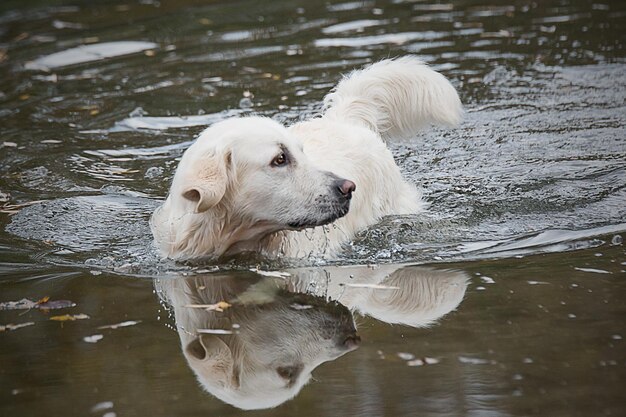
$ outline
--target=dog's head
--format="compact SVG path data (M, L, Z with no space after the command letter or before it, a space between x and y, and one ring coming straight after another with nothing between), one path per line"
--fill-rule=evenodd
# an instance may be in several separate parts
M204 217L215 223L223 235L219 239L226 247L214 247L214 252L203 255L220 255L234 245L243 242L253 242L271 233L282 230L295 230L327 224L345 215L348 211L355 184L332 173L317 168L304 152L302 143L280 124L268 118L258 117L230 119L217 123L205 130L184 154L176 171L166 206L170 223L173 216L191 215Z

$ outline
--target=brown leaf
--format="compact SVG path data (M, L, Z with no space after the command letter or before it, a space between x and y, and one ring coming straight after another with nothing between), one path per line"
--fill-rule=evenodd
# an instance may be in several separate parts
M207 311L215 311L222 312L226 309L232 306L232 305L224 301L219 301L218 303L212 304L193 304L185 305L185 307L190 308L201 308L206 310Z
M79 313L81 314L73 315L69 315L69 314L54 316L50 317L49 320L64 322L65 321L72 321L85 319L89 319L90 318L87 314Z
M36 308L43 310L67 308L77 306L74 302L67 300L56 300L50 301L50 297L46 296L35 302L31 300L24 298L18 301L14 301L0 302L0 310L16 310L21 309L26 310Z
M50 298L49 296L46 296L42 298L35 303L38 305L48 302Z

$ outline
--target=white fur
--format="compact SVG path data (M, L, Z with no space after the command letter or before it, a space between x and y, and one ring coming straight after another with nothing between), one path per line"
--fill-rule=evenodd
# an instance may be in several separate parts
M321 116L286 128L269 118L255 117L229 119L215 124L204 131L181 158L167 201L152 214L151 225L157 245L165 256L176 259L214 257L246 251L260 252L268 256L306 257L331 255L359 231L375 223L384 216L415 213L423 208L420 192L411 184L404 181L384 140L416 135L418 129L432 123L454 126L461 118L461 105L457 94L447 79L411 56L392 60L385 60L349 74L325 100L325 113ZM338 178L352 180L357 187L347 213L327 227L322 226L346 213L333 183ZM292 165L278 168L269 164L282 150L291 155ZM320 225L303 230L293 222L307 226Z

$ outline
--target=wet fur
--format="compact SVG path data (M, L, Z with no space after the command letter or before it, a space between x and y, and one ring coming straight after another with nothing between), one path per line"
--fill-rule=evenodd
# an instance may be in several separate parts
M209 127L185 153L176 172L168 198L153 214L151 224L156 243L163 255L175 259L214 257L248 251L258 252L271 257L283 255L291 257L324 256L332 255L358 232L380 220L384 216L416 213L424 208L420 193L415 186L404 181L391 153L385 144L386 140L414 136L418 130L430 124L456 125L461 117L461 103L455 90L445 78L414 57L381 61L347 75L325 99L325 112L320 116L286 128L269 118L255 117L229 119ZM351 180L358 186L349 206L337 196L333 181L339 178ZM289 174L268 168L273 157L283 149L292 157ZM332 222L332 227L321 226Z

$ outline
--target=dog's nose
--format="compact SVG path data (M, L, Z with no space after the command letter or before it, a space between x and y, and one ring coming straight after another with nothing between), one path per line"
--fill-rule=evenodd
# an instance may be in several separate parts
M361 338L355 332L354 334L348 335L344 340L343 344L347 349L352 350L356 349L360 344L361 342Z
M349 180L341 179L335 181L335 186L336 184L337 188L342 195L348 199L352 198L352 192L354 192L356 188L356 184Z

